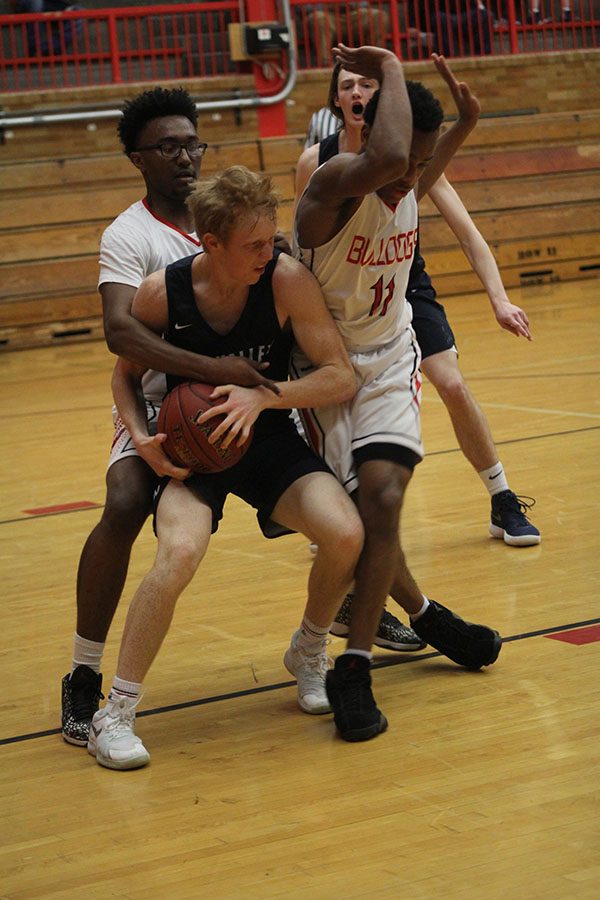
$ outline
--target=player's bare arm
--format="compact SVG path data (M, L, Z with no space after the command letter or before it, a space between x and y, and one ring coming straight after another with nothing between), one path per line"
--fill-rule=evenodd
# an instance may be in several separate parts
M132 315L132 304L136 291L133 286L109 282L101 285L100 290L102 299L104 328L107 344L112 352L147 368L213 384L229 382L250 386L259 385L272 386L272 382L258 371L267 367L261 364L239 358L217 360L178 348L162 340L159 333L152 332Z
M181 480L189 476L191 470L175 467L162 450L162 445L166 439L166 434L149 435L148 429L145 400L142 391L141 378L145 369L119 357L113 371L112 382L113 397L120 416L130 434L140 456L159 476L169 476Z
M277 310L281 321L289 319L297 345L311 363L316 367L314 371L296 380L287 381L282 387L282 399L277 401L277 405L299 408L337 404L352 399L357 389L356 377L336 324L326 306L320 286L312 273L295 259L280 259L273 280Z
M295 195L293 215L295 215L295 211L299 200L303 193L311 175L318 166L319 148L319 144L315 144L303 151L297 163L295 177Z
M140 455L160 477L166 475L182 480L189 475L189 470L175 467L164 453L161 446L167 437L163 434L149 435L146 406L142 390L141 381L146 367L119 357L113 371L112 382L113 397L120 416L129 432ZM132 307L132 315L154 334L162 334L168 323L168 312L164 274L164 270L160 270L144 280L134 297Z
M374 47L348 48L341 44L334 51L336 61L340 61L344 68L376 79L380 85L380 92L377 114L371 129L364 154L345 154L344 174L330 175L326 181L328 196L340 199L364 196L402 175L407 168L412 138L412 113L405 83L402 65L395 55L389 51Z
M300 246L308 247L321 246L333 237L355 212L363 197L402 176L408 167L412 137L412 114L401 64L394 54L381 48L367 47L352 49L340 44L335 51L336 57L346 69L377 79L381 85L377 113L364 151L358 154L346 153L337 155L315 171L297 207L296 224Z
M497 320L500 326L514 334L531 340L528 317L524 311L509 300L493 253L473 221L458 194L446 177L442 176L434 185L429 192L430 197L456 236L469 262L481 281L488 295Z
M290 257L280 255L273 277L273 290L278 317L282 327L289 321L297 343L316 369L300 379L277 383L281 391L278 397L262 388L251 390L230 385L215 388L212 398L224 398L224 402L202 414L198 422L204 422L219 414L225 414L227 418L211 433L211 443L224 436L223 445L228 446L234 439L239 445L245 441L256 418L266 408L297 408L328 405L345 401L353 397L357 389L356 378L336 325L325 305L318 282L304 266Z
M428 165L420 178L417 190L418 199L423 197L442 174L454 155L475 127L479 118L481 107L477 98L471 91L467 83L458 81L453 74L445 58L436 54L432 54L434 65L448 86L456 106L458 114L457 120L440 137L437 143L433 159Z

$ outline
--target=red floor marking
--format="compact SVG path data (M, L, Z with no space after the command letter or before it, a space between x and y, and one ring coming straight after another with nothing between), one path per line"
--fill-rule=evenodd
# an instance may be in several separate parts
M45 507L23 510L24 513L32 515L41 515L57 513L81 509L96 508L101 504L88 501L79 501L76 502Z
M552 639L558 640L576 645L582 645L594 642L600 641L600 625L594 625L545 636Z

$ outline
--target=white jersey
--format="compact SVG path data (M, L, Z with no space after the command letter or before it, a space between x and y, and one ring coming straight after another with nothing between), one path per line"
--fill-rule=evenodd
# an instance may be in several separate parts
M300 259L315 275L321 286L326 303L335 320L348 350L362 352L377 348L398 338L410 325L412 314L410 305L406 300L407 284L418 235L418 211L414 189L393 209L373 193L365 196L356 212L336 236L320 247L309 249L300 248Z
M199 251L200 243L194 233L187 234L154 214L144 199L134 203L117 217L104 231L101 242L99 263L100 267L99 286L106 283L120 283L137 288L145 277L175 261ZM166 391L166 375L149 370L144 376L142 383L145 397L152 402L160 404Z

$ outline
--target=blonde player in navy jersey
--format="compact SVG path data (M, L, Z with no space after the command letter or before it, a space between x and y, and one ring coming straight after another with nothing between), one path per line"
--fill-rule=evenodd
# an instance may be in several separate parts
M348 48L340 44L333 53L345 69L376 79L381 88L365 109L364 147L359 154L340 153L318 168L310 179L296 209L295 236L302 262L315 274L347 348L361 385L353 401L314 410L305 419L306 434L356 501L365 527L365 544L355 575L354 603L347 648L327 675L327 692L341 736L351 740L371 738L387 725L372 696L370 677L371 647L387 595L392 592L410 616L413 628L420 637L459 664L474 669L496 661L502 641L493 629L467 623L448 609L424 596L407 568L399 539L399 522L404 495L414 468L423 456L420 423L420 352L411 325L411 311L405 295L418 232L417 182L420 196L435 182L478 119L479 106L465 84L458 85L466 114L443 136L438 135L444 114L434 95L420 84L412 84L409 96L400 62L391 52L375 47ZM303 375L309 366L299 353L295 360L295 374Z
M255 508L262 533L272 539L296 530L320 545L308 578L306 609L283 662L298 680L298 703L306 713L319 714L331 711L323 683L327 665L327 633L352 576L363 542L363 526L353 504L326 465L298 434L289 414L291 408L322 402L332 404L354 396L357 380L315 278L297 261L274 250L277 198L268 176L255 174L241 166L234 166L196 186L188 202L205 252L179 261L145 279L133 299L132 314L147 327L181 349L211 358L230 356L250 358L263 347L279 392L261 387L244 388L229 383L214 389L220 403L203 414L201 422L220 412L226 414L211 436L244 442L254 425L254 438L239 463L220 473L195 474L186 480L166 479L155 496L156 559L132 599L125 625L117 669L106 705L93 716L87 750L106 768L127 769L146 765L150 755L135 732L135 711L142 693L142 684L168 630L178 598L204 557L211 535L218 529L227 495L233 493ZM158 475L162 469L162 435L150 436L140 385L144 367L120 358L113 374L113 391L117 406L141 456ZM288 381L288 364L292 333L314 365L308 376ZM184 379L168 375L168 386Z

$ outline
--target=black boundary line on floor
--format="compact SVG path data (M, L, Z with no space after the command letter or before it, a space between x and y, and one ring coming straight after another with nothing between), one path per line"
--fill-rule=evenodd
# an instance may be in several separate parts
M507 445L533 441L541 439L564 436L600 430L600 425L592 426L564 431L546 433L524 437L507 439L503 441L495 441L495 446L507 446ZM426 453L425 460L429 457L458 453L462 452L460 447L453 448Z
M136 715L139 718L192 708L210 704L274 691L293 686L297 683L293 680L202 698L142 711ZM600 623L600 617L587 620L523 633L504 638L502 643L507 643L545 635L559 633ZM387 668L434 658L443 657L441 653L436 651L424 654L421 653L388 660L378 661L373 664L373 669ZM44 731L31 733L0 739L0 746L15 743L61 734L61 728L55 728Z
M530 372L528 373L519 373L503 375L491 374L483 374L469 373L466 379L470 382L475 381L509 381L517 379L522 380L541 378L552 378L561 379L561 373L541 372ZM588 377L600 375L600 371L593 370L582 372L570 372L564 377ZM446 297L446 301L453 299L450 297ZM460 295L451 295L455 297Z
M514 438L495 442L496 446L501 446L549 438L589 432L592 431L600 430L600 425L565 431L547 433L519 438ZM0 526L10 524L21 523L54 516L88 512L104 508L104 504L98 504L91 507L67 510L60 510L36 515L24 516L6 520L0 520ZM431 457L436 457L440 455L448 455L462 452L460 447L456 447L437 451L433 451L426 454L426 458Z

